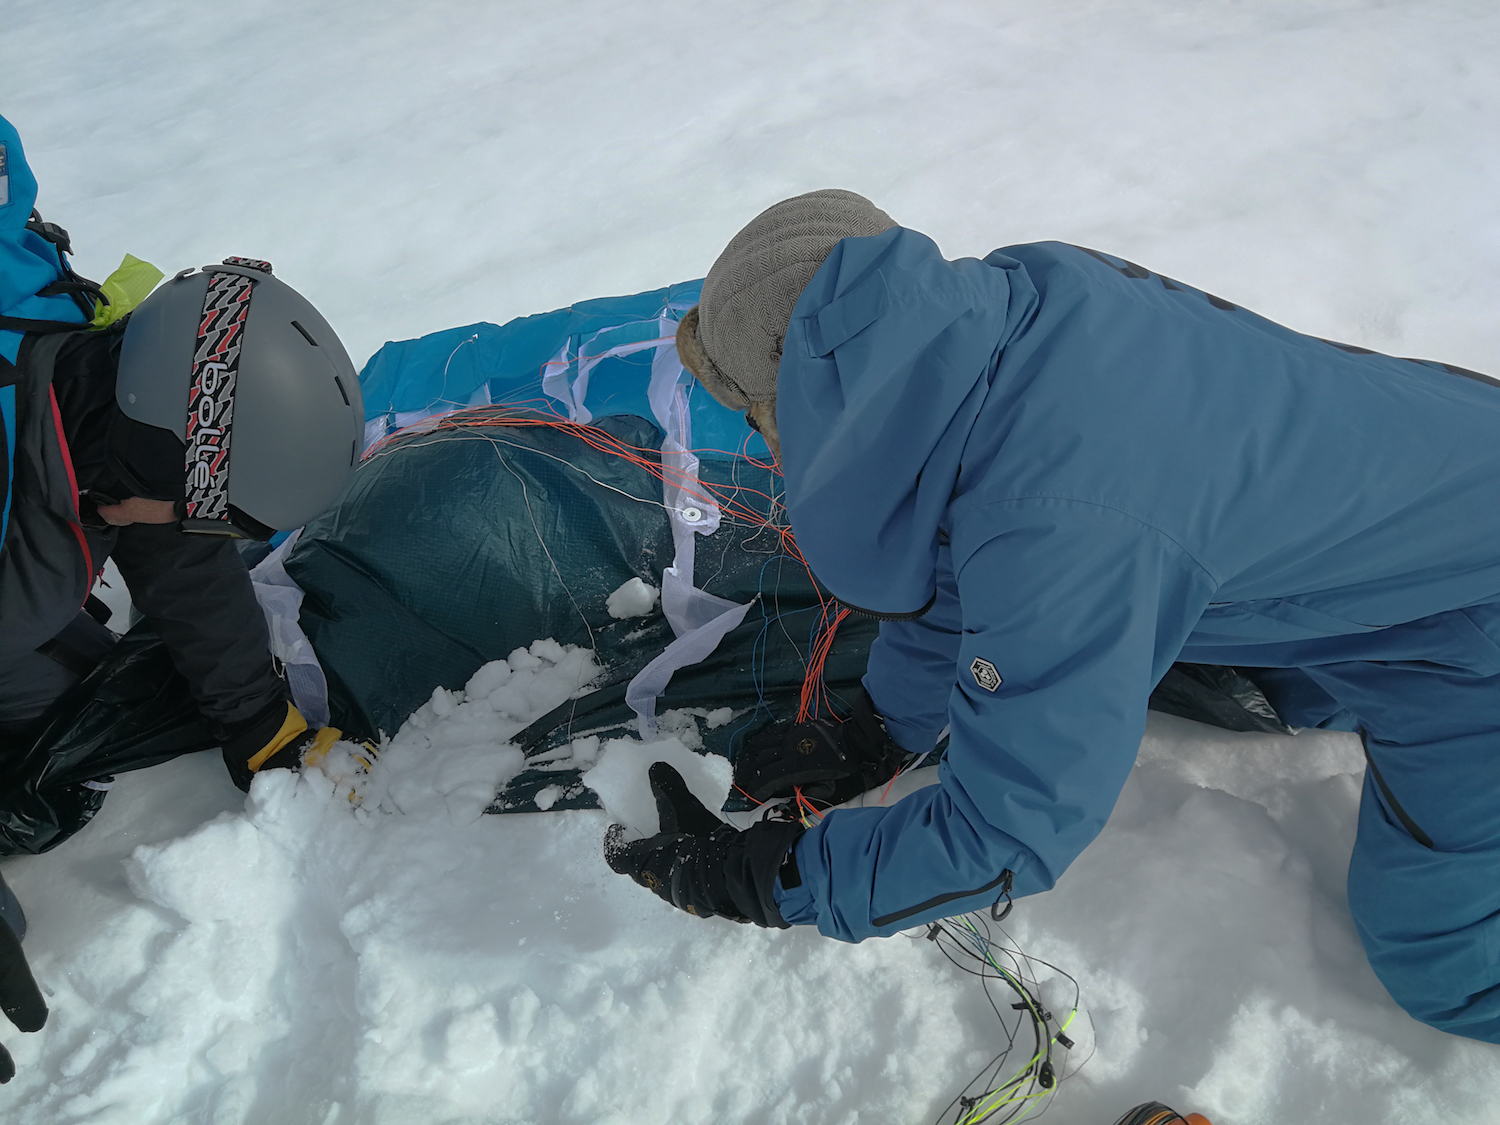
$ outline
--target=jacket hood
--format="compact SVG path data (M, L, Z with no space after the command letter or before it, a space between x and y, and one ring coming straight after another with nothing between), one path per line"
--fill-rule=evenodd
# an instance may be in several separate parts
M794 309L778 374L777 414L788 514L799 548L813 572L841 602L882 615L917 615L934 596L938 532L959 476L968 434L990 390L1000 351L1034 314L1037 293L1019 263L1001 256L947 262L931 238L896 226L877 236L841 240L801 295Z
M60 274L58 252L50 243L25 228L36 202L37 182L27 163L19 136L9 121L0 116L0 315L45 320L84 320L80 311L68 296L37 297L37 291L57 280ZM9 337L12 345L20 340L18 334Z

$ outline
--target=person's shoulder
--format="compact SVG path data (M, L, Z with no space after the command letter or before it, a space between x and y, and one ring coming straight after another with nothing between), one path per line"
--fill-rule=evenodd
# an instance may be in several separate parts
M1090 273L1105 268L1130 275L1131 271L1139 271L1143 277L1147 272L1123 259L1084 247L1056 240L1046 240L1002 246L992 251L981 260L988 266L1003 268L1021 268L1038 275L1057 270Z

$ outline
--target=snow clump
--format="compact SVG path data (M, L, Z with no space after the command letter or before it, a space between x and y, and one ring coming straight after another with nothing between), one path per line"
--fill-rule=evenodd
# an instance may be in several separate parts
M638 577L632 577L609 595L606 604L607 611L613 617L620 620L649 615L657 603L660 593L658 588L647 583Z

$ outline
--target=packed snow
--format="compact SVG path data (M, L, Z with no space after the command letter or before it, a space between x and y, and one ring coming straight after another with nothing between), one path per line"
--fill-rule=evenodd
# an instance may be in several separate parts
M326 312L359 363L384 341L697 277L755 211L794 192L835 185L861 191L957 256L1050 237L1108 249L1314 334L1494 372L1499 366L1500 10L1467 0L1071 0L666 4L573 0L195 4L0 0L0 110L18 126L42 186L40 209L72 231L80 271L98 278L130 251L170 272L235 254L264 257ZM930 1121L999 1044L989 1005L927 942L899 937L844 947L806 929L772 932L679 914L604 866L599 843L612 815L649 831L643 771L658 755L691 767L695 790L722 793L723 766L691 753L700 715L676 715L661 743L579 739L569 749L611 811L481 816L485 802L521 758L506 742L527 720L588 687L591 656L542 641L435 694L391 739L368 774L347 745L306 775L267 774L245 800L210 753L121 777L94 824L50 854L3 861L32 922L25 946L53 1011L45 1030L26 1036L0 1025L20 1072L0 1093L4 1120L30 1123L849 1122ZM1155 715L1112 821L1052 893L1020 902L1007 924L1019 945L1079 979L1083 1010L1053 1120L1106 1125L1130 1105L1155 1097L1228 1125L1293 1121L1486 1123L1500 1100L1500 1050L1426 1029L1395 1008L1363 960L1342 891L1363 765L1349 735L1234 735Z
M801 929L775 933L682 915L603 866L599 841L610 819L647 834L657 825L644 774L651 760L672 761L701 800L716 806L729 787L726 763L693 753L697 716L678 715L664 741L580 738L555 759L582 765L608 811L484 817L489 795L522 765L506 741L531 719L581 691L598 671L588 652L542 641L480 669L462 689L436 691L363 774L345 743L316 771L265 774L242 802L209 754L123 777L94 824L58 851L5 866L34 919L27 945L53 1011L42 1033L8 1037L21 1072L7 1091L24 1122L265 1121L829 1122L928 1120L1000 1043L979 991L927 942L903 937L846 947ZM1138 767L1107 830L1053 893L1020 905L1011 933L1027 951L1065 968L1082 982L1084 1013L1071 1029L1082 1068L1060 1093L1071 1120L1107 1122L1126 1105L1153 1095L1200 1108L1222 1123L1292 1120L1482 1120L1500 1078L1494 1048L1446 1037L1400 1016L1366 966L1342 904L1342 876L1354 826L1361 758L1351 737L1306 731L1297 737L1212 734L1188 722L1154 715Z

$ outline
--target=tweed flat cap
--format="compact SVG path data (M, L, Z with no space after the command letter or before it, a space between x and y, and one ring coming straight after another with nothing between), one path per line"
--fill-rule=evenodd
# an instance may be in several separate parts
M824 189L787 199L761 213L734 236L709 271L699 303L682 318L676 335L680 360L720 401L734 409L775 401L777 372L791 313L806 286L841 239L876 235L897 224L869 200L848 190Z

